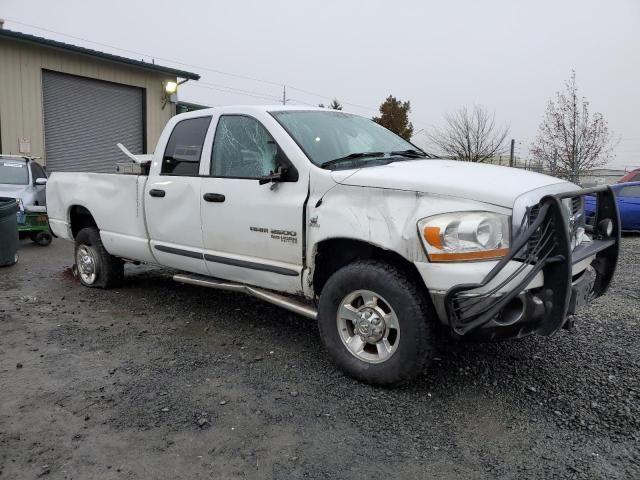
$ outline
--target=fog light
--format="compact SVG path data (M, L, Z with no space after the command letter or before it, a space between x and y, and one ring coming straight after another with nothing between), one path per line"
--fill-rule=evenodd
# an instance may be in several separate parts
M611 236L613 232L613 224L611 220L609 219L605 219L601 221L600 221L598 225L598 229L599 233L607 237Z

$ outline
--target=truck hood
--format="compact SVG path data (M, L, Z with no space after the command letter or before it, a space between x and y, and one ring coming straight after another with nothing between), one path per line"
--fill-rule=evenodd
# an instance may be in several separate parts
M507 167L449 160L438 160L426 159L395 162L387 165L357 169L333 171L331 175L335 182L345 185L392 189L450 196L483 202L509 208L513 206L515 199L523 193L543 187L566 182L569 190L572 184L556 178L520 169Z

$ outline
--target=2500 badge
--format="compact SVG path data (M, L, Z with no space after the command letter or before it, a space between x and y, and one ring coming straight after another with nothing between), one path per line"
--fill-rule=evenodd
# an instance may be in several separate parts
M273 229L271 229L270 233L272 239L279 240L284 243L297 244L297 232L293 231Z
M251 226L250 229L251 231L259 233L270 233L271 239L278 240L284 243L296 244L298 243L297 236L297 232L295 231L276 229L269 229L265 227L259 227Z

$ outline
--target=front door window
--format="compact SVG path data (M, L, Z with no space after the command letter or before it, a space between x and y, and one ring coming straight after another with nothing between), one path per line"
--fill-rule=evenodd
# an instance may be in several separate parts
M276 171L278 151L277 144L265 128L256 120L248 116L232 115L224 115L219 119L213 145L211 167L211 176L218 177L256 179Z

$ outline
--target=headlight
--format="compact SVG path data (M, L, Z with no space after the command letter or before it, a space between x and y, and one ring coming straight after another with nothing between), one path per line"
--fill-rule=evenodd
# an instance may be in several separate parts
M433 216L418 221L418 229L430 261L436 262L482 260L502 257L509 251L510 235L509 216L488 212L458 212Z

